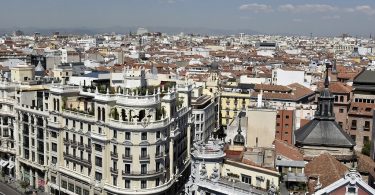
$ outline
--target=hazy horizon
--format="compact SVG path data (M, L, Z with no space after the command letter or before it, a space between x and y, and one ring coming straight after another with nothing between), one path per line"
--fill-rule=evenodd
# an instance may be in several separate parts
M368 36L375 33L375 26L371 24L375 21L375 1L365 0L352 1L348 0L336 1L324 1L320 0L312 1L303 0L297 1L290 0L286 1L275 0L257 1L235 0L231 1L225 0L109 0L105 1L97 0L36 0L32 1L26 0L13 0L4 2L0 8L0 30L35 29L77 29L98 30L102 32L108 29L108 34L113 29L133 29L137 27L144 27L152 29L160 29L181 30L186 29L186 33L203 33L201 32L193 32L194 30L219 34L226 31L235 33L243 31L256 32L263 34L282 34L305 35L338 35L345 33L362 36Z

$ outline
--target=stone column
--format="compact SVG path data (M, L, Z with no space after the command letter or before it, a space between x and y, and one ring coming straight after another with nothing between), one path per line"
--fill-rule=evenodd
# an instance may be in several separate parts
M188 124L187 131L187 159L190 159L191 145L191 124Z
M174 141L172 137L170 142L169 149L169 163L170 179L172 179L174 174L174 162L173 164L174 160Z

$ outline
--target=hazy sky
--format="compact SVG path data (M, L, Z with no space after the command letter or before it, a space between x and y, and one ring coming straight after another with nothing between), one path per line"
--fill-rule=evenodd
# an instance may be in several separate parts
M260 1L232 0L2 0L0 4L0 28L25 28L29 27L44 28L75 28L79 27L98 28L119 26L124 27L134 26L157 27L173 27L227 29L250 29L264 33L283 33L306 34L311 32L317 34L337 34L345 32L361 35L375 34L375 0L331 0L327 1L317 0L310 1L304 0L264 0Z

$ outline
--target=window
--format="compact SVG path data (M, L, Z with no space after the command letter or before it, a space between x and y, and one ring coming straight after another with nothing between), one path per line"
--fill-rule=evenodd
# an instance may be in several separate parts
M278 113L277 118L280 118L280 115Z
M82 195L82 188L78 186L76 186L75 189L75 193L79 195Z
M156 134L156 139L159 139L160 137L160 131L157 131Z
M338 123L341 128L343 128L343 122L340 122Z
M285 128L288 128L289 126L289 124L285 124Z
M125 180L125 188L130 188L130 180Z
M72 123L73 121L73 126L75 129L76 125L76 121L73 120Z
M352 109L353 111L357 111L358 109L358 107L353 107Z
M72 192L74 192L74 184L70 183L68 185L68 190Z
M357 121L356 120L352 120L351 127L351 129L355 130L357 126Z
M339 113L343 113L344 111L343 107L342 109L341 107L339 110Z
M141 140L147 140L147 132L142 132L141 136Z
M155 186L159 186L160 184L160 179L158 178L156 178L155 182Z
M54 138L57 138L57 133L55 132L51 132L51 136Z
M63 189L67 189L67 181L63 180L61 180L61 186Z
M116 186L117 186L117 176L113 176L113 185Z
M130 157L130 149L131 148L127 147L125 149L125 155L126 157Z
M88 124L88 131L91 131L91 126L92 125Z
M102 158L97 156L95 158L95 165L101 167L102 167Z
M251 186L251 176L243 175L241 175L242 181L244 183L250 184Z
M95 178L97 181L101 181L102 179L102 174L98 172L95 172Z
M117 130L113 130L113 138L117 138Z
M286 115L286 119L289 119L289 115Z
M57 144L56 143L52 143L52 151L57 152Z
M125 138L126 140L130 140L131 134L130 132L125 132Z
M365 131L369 131L370 129L370 121L365 121L364 129Z
M277 123L276 126L280 126L280 123Z
M141 174L147 174L147 164L141 164Z
M125 164L125 171L124 169L125 173L128 173L128 175L131 171L130 164Z
M56 184L56 177L55 176L51 176L51 182L55 184Z
M68 126L68 119L65 119L65 125Z
M102 128L99 127L98 129L98 133L101 134L102 132Z
M141 180L141 189L143 189L147 188L147 181L145 180Z
M89 190L83 189L83 195L89 195Z
M147 155L147 148L141 148L141 155L142 157L146 157Z
M83 124L84 123L80 122L80 129L83 129Z
M95 149L96 151L100 151L101 153L102 149L102 146L99 144L95 144Z
M113 153L116 154L117 152L117 146L115 145L113 145Z
M340 96L340 102L344 102L344 96Z

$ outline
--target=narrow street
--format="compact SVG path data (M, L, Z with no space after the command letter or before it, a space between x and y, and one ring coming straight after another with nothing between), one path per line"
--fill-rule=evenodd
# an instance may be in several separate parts
M22 194L18 192L12 188L5 184L0 182L0 195L4 194L5 195L20 195Z

